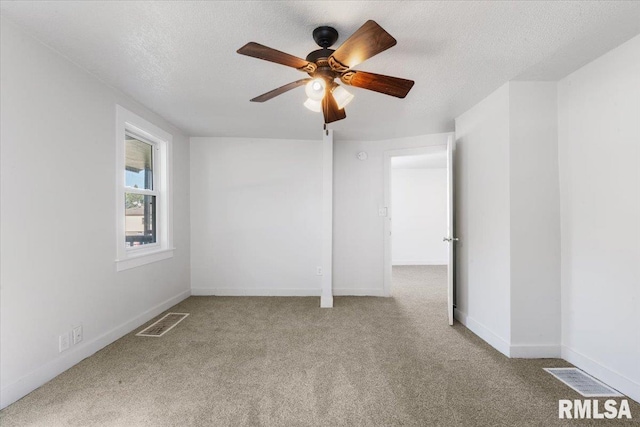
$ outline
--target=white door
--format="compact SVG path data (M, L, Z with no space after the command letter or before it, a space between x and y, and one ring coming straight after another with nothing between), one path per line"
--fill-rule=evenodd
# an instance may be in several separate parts
M447 142L447 236L443 239L448 245L449 256L448 269L448 299L447 303L448 309L448 317L449 325L453 325L454 317L454 271L455 267L454 250L454 243L458 240L454 235L453 223L454 203L453 185L454 169L453 157L454 143L453 137L450 136Z

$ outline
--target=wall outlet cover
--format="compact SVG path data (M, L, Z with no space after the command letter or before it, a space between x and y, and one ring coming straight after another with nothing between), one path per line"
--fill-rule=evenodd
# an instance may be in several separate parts
M59 352L62 352L68 350L70 346L70 337L68 332L59 336Z

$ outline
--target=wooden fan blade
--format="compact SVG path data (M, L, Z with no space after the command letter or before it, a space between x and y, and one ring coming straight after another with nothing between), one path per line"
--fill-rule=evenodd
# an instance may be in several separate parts
M343 109L339 109L336 101L333 95L330 91L327 91L323 99L322 104L325 123L331 123L346 118L346 113Z
M295 68L304 72L312 72L316 70L316 64L307 61L302 59L254 42L249 42L237 51L237 53L276 63Z
M328 59L330 67L336 71L343 72L357 65L396 44L396 40L373 20L369 20L363 25L340 46Z
M341 80L345 84L370 90L400 98L405 98L408 93L414 85L414 81L400 78L359 71L351 70L341 75Z
M308 78L307 79L303 79L295 81L263 94L257 97L250 100L252 102L264 102L269 100L288 91L303 85L310 81L312 79Z

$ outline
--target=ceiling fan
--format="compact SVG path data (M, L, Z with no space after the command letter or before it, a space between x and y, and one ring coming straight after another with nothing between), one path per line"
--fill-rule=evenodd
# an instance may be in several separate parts
M251 41L238 50L238 53L295 68L307 74L311 77L298 80L251 99L252 102L264 102L295 88L304 85L308 98L304 105L312 111L323 112L325 125L346 118L344 107L353 99L353 95L336 82L337 77L345 85L358 87L401 98L407 96L415 81L351 69L355 66L385 50L389 49L397 43L395 39L373 20L369 20L363 25L336 50L328 49L338 40L338 33L334 28L327 26L318 27L313 32L313 38L321 48L308 54L305 60Z

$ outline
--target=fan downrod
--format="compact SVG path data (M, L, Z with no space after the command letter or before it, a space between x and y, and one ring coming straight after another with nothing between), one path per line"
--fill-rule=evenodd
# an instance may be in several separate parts
M338 32L333 27L327 26L321 26L316 28L313 32L313 36L314 40L320 47L325 49L333 45L338 39Z

